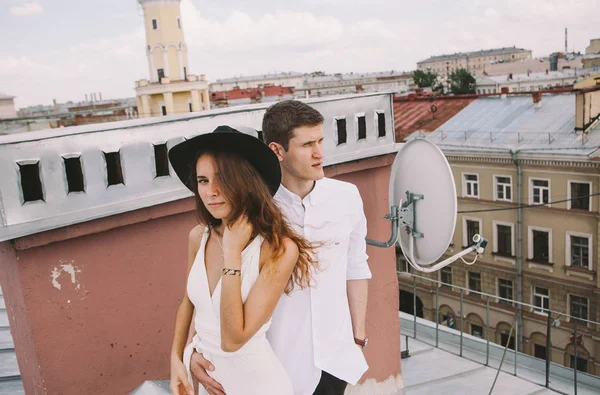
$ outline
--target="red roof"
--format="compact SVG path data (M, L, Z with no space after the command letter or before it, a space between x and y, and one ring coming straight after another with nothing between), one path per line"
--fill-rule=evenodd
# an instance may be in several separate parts
M397 142L401 142L412 133L416 131L432 132L446 122L477 98L473 95L468 97L454 96L450 96L436 99L415 97L397 98L394 99L394 120L396 139ZM433 104L437 110L434 114L431 110Z
M293 94L292 88L279 86L266 86L261 88L257 88L235 89L227 91L220 91L211 93L211 101L224 100L231 100L248 98L255 102L262 97L261 93L261 89L265 97L280 96Z

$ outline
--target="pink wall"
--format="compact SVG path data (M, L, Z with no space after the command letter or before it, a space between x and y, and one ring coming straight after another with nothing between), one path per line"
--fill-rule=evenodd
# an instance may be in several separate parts
M369 342L366 352L367 361L370 367L364 378L373 378L380 382L400 373L400 324L398 315L399 307L399 291L396 270L395 247L384 249L368 245L367 250L372 277L369 284L367 323L367 334L369 338ZM367 219L368 232L367 238L387 242L391 234L390 221L382 218L391 211L388 202L388 186L394 155L387 155L381 157L363 160L340 166L336 166L326 169L326 176L356 184L361 194Z
M125 394L147 380L167 379L169 375L169 359L175 311L184 290L187 253L187 235L196 222L191 198L22 238L10 243L0 243L0 279L4 292L25 390L29 394ZM385 250L369 247L370 264L373 274L369 294L368 331L370 342L366 355L371 369L366 376L381 381L400 372L398 297L394 248ZM389 222L381 219L388 211L387 190L392 156L385 156L326 169L329 175L357 184L364 200L370 238L387 240L390 233Z

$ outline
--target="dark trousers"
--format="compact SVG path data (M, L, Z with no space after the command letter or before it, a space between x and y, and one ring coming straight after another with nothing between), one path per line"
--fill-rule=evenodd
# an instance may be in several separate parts
M313 395L343 395L345 391L347 384L346 382L333 376L326 372L322 370L322 375L318 385Z

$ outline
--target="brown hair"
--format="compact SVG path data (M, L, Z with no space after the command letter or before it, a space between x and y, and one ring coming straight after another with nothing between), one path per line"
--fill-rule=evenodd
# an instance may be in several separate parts
M267 109L263 118L262 127L263 140L267 144L274 142L279 144L287 151L289 148L289 142L293 137L294 128L305 126L316 126L322 124L324 120L323 116L315 109L308 105L302 102L294 100L280 101Z
M313 246L305 239L297 234L286 221L271 195L267 186L258 172L246 159L236 153L228 152L200 152L193 164L190 183L194 188L197 218L201 224L213 228L221 224L222 220L214 218L206 208L199 195L196 168L197 160L204 155L209 155L213 160L219 177L216 181L219 186L221 192L232 206L230 221L234 223L244 214L253 227L253 237L260 235L268 242L272 249L271 259L266 261L264 267L271 273L277 272L275 262L284 254L285 250L282 240L286 237L290 239L298 246L299 256L291 277L285 289L286 294L290 293L295 285L304 288L310 286L311 267L316 267L316 262L313 256Z

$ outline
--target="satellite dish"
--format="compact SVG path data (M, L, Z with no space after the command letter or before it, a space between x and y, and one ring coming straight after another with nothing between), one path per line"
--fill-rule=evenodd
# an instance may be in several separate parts
M407 207L412 203L412 210L416 214L410 231L404 231L400 230L398 242L404 251L408 250L410 238L415 237L415 258L418 264L427 265L434 263L443 255L451 242L454 232L457 215L457 205L455 185L451 169L444 155L437 146L424 139L414 139L404 145L397 154L392 167L389 189L389 204L397 204L400 208Z
M424 139L414 139L402 146L397 155L392 166L389 190L389 201L392 205L390 214L385 217L392 221L392 236L388 242L367 240L368 244L380 247L390 247L398 242L408 263L418 271L433 272L459 259L469 265L475 264L478 256L483 253L487 240L479 235L474 236L472 246L441 262L435 263L446 251L454 235L457 213L457 203L455 185L451 169L444 155L437 146ZM472 262L465 261L462 257L472 252L477 254Z

